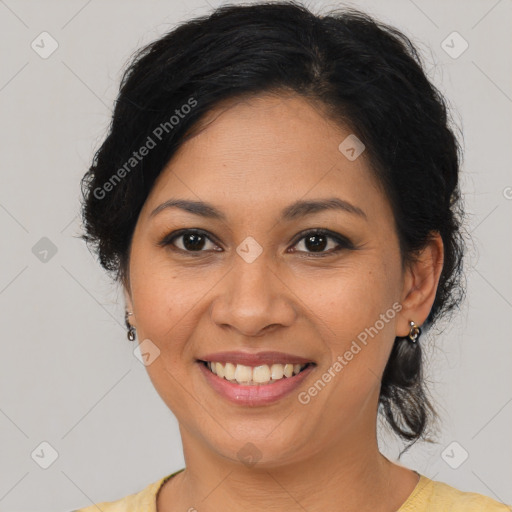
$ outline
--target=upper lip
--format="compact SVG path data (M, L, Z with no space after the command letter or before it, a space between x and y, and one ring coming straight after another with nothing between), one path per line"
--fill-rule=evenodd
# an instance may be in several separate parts
M270 365L275 364L301 364L314 363L310 360L296 355L273 351L267 351L256 353L251 353L236 351L227 351L225 352L211 353L200 357L198 360L205 361L225 363L229 362L235 364L239 364L249 366L258 366L266 364Z

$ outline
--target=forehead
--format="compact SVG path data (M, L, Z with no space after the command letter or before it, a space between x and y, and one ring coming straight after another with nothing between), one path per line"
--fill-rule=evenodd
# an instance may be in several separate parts
M363 152L356 160L349 160L338 147L352 134L349 128L341 126L326 117L318 107L301 96L291 95L265 95L228 101L209 111L194 129L193 136L183 143L157 179L145 205L146 215L156 206L170 197L184 197L220 205L229 214L229 209L239 212L247 208L267 210L270 205L285 206L299 199L339 196L364 209L377 210L379 206L386 208L385 200Z

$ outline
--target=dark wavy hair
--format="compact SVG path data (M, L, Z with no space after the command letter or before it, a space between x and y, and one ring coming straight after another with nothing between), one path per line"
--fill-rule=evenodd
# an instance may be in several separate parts
M463 209L459 188L459 170L462 150L452 130L446 100L426 76L420 55L406 35L356 9L337 9L324 15L316 15L300 4L291 1L240 5L224 5L208 15L185 22L135 53L124 73L108 133L82 180L82 216L85 232L81 237L98 254L101 265L118 281L127 282L131 238L141 209L157 177L203 116L222 101L270 92L280 93L293 92L313 101L324 113L364 141L367 161L391 204L400 245L403 268L412 262L434 233L440 233L444 244L444 264L434 302L422 331L429 329L437 319L458 307L465 296L465 287L461 284L464 241L462 234ZM427 436L431 423L439 419L428 397L423 375L421 343L412 344L397 336L383 375L379 400L379 410L397 435L410 442L407 449L420 438L432 442ZM150 145L150 139L154 144L150 151L137 151Z

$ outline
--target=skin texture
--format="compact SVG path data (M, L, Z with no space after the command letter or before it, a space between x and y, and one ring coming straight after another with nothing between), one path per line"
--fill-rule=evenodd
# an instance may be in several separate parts
M410 319L422 326L433 304L442 266L443 245L437 234L415 264L403 271L391 208L362 155L350 162L337 148L351 132L328 119L317 106L298 95L282 93L226 102L208 114L199 132L183 144L157 180L141 212L133 235L125 297L139 342L148 338L160 349L160 356L146 369L158 393L179 421L187 469L165 483L157 499L158 512L195 508L202 511L333 510L333 504L343 504L343 510L395 512L408 497L419 480L414 472L385 458L378 450L376 428L379 385L395 337L408 335ZM376 322L396 302L403 307L308 405L300 405L295 392L273 404L252 408L229 403L207 384L195 360L204 353L230 350L255 351L276 350L307 357L318 365L297 391L308 389L350 346L357 335ZM281 210L296 200L339 197L364 210L367 219L339 210L328 210L288 222L278 221ZM319 258L299 232L322 227L348 238L355 246ZM172 197L210 202L227 216L227 221L210 220L171 207L150 219L151 210ZM186 227L204 230L215 238L206 239L201 253L185 250L183 236L165 248L156 244L169 233ZM235 250L250 235L263 247L263 253L249 265ZM237 452L249 442L256 446L262 458L251 468L240 461ZM339 245L329 238L324 254Z

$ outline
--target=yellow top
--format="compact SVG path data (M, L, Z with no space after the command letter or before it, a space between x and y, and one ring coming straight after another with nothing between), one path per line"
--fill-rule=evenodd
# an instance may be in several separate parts
M413 491L397 512L506 512L512 512L512 507L480 494L461 491L444 483L430 479L424 475L420 475L420 479ZM185 469L182 469L149 485L138 493L129 495L119 500L110 502L104 502L74 511L75 512L116 512L156 512L156 497L159 490L167 480Z

